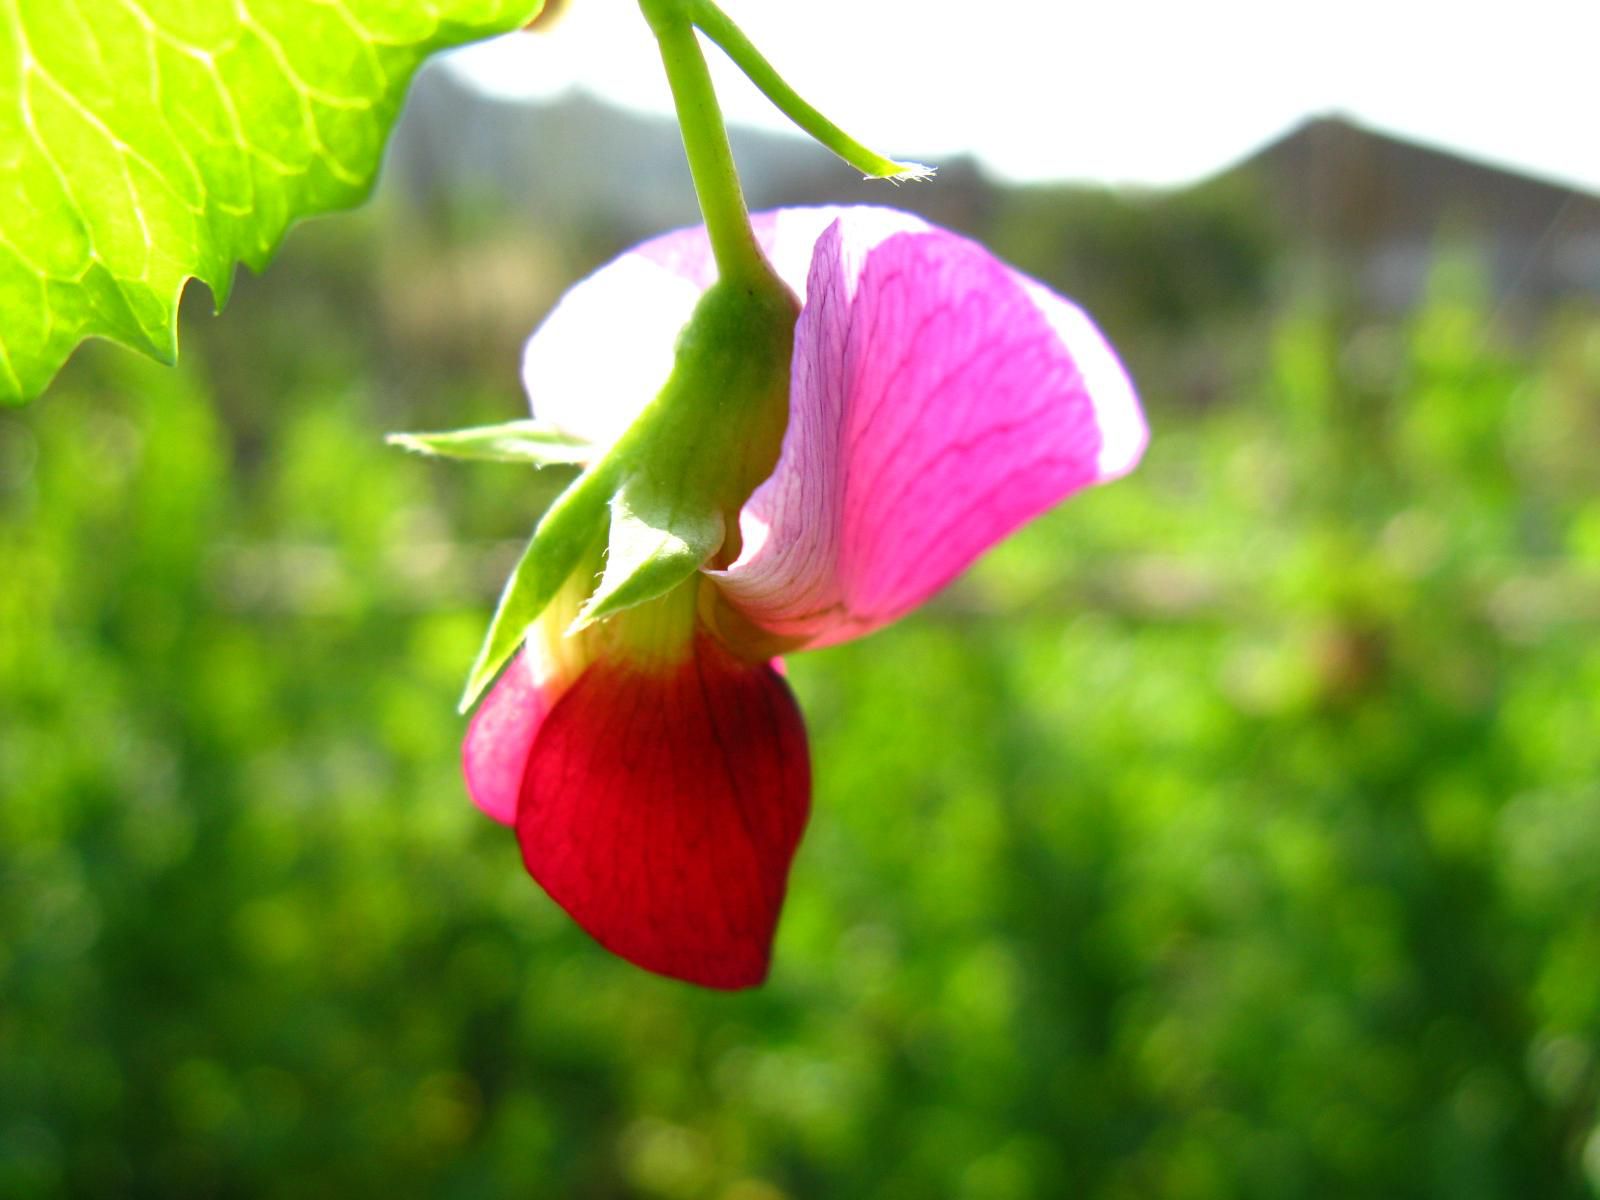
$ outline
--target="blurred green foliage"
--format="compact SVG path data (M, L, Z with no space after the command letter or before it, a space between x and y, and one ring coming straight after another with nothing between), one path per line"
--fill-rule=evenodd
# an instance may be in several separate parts
M457 776L454 700L492 598L539 503L525 470L428 463L383 448L382 431L516 416L515 342L465 346L427 325L466 303L355 221L303 232L269 280L245 283L223 319L193 315L182 367L168 372L112 351L81 356L48 399L0 424L0 1196L887 1198L1585 1197L1600 1194L1600 475L1600 314L1555 317L1533 343L1505 344L1467 266L1441 262L1430 303L1407 320L1381 324L1303 304L1271 315L1232 350L1223 402L1199 410L1148 394L1157 436L1142 470L1035 523L917 617L864 642L791 660L816 754L817 797L767 988L726 997L650 977L595 948L523 875L513 838L470 808Z

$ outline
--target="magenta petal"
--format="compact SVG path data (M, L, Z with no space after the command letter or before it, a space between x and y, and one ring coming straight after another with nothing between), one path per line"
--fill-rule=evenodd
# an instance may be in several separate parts
M977 244L941 230L893 233L864 245L852 226L857 210L846 210L818 241L797 331L789 426L779 466L744 511L745 554L717 580L731 602L760 627L813 646L869 632L914 608L1005 535L1079 489L1123 473L1137 461L1147 435L1132 387L1111 348L1080 309L1002 264Z
M809 811L809 765L802 718L787 686L769 665L740 662L702 636L693 655L678 667L654 673L609 660L595 661L556 703L539 732L523 779L517 829L527 870L597 941L625 959L651 971L715 988L753 987L765 977L789 868Z
M463 767L470 798L489 816L506 825L514 824L524 771L534 740L549 706L543 690L535 684L523 653L519 652L511 661L472 717L463 746Z

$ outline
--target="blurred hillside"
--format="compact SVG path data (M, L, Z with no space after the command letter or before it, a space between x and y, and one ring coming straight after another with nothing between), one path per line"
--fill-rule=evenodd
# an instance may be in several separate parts
M1305 301L1383 317L1402 313L1420 302L1437 254L1454 247L1478 262L1493 317L1509 333L1533 331L1549 313L1572 302L1600 304L1600 198L1327 118L1313 121L1195 187L1166 192L997 184L966 158L940 163L936 183L897 187L865 181L811 141L736 128L731 138L752 208L805 204L889 204L966 233L1086 304L1119 343L1144 360L1160 392L1202 403L1226 385L1230 363L1225 344L1240 324L1272 307ZM420 77L389 155L384 184L387 201L451 251L492 239L430 319L447 326L454 316L477 335L489 321L519 318L507 335L518 335L549 299L531 283L556 261L584 270L649 235L698 220L688 173L672 123L617 110L578 93L551 103L519 105L485 99L441 69Z
M1478 237L1485 245L1492 293L1523 306L1542 306L1578 295L1600 297L1600 197L1373 131L1336 116L1310 121L1237 164L1220 165L1212 181L1176 195L1227 194L1246 223L1267 222L1280 253L1312 251L1377 260L1362 280L1358 300L1398 310L1418 301L1437 237L1443 234ZM486 219L521 225L535 236L617 235L627 243L698 219L672 123L625 112L578 93L547 103L516 104L486 99L442 69L420 77L388 159L389 185L440 224ZM1013 188L989 181L969 158L940 163L939 185L892 188L855 179L849 170L810 140L735 128L732 138L752 207L834 203L889 203L914 209L938 223L987 240L996 225L1016 223L1007 201L1013 194L1052 196L1063 208L1056 223L1098 191L1078 188ZM1154 204L1155 195L1121 196Z
M225 314L190 296L176 370L93 345L35 406L0 418L0 1197L531 1197L537 1200L1330 1200L1595 1200L1600 1186L1600 306L1588 288L1584 197L1504 228L1539 249L1501 272L1492 228L1472 234L1452 201L1429 208L1417 292L1369 293L1367 251L1391 230L1387 147L1359 180L1383 220L1320 223L1295 142L1180 195L996 188L959 163L923 188L867 188L823 155L741 138L756 203L867 199L916 205L1084 300L1113 333L1143 391L1156 433L1141 469L1034 522L916 616L867 640L790 659L817 764L814 818L796 863L771 982L756 993L716 996L646 975L600 952L524 875L513 838L472 809L459 781L456 694L495 595L548 491L521 467L424 462L383 446L381 432L503 419L521 412L519 344L567 283L637 237L692 215L673 131L574 106L541 114L474 108L427 77L375 206L298 229L264 278L242 278ZM1435 163L1431 196L1456 197L1456 166ZM1548 255L1558 287L1522 287Z

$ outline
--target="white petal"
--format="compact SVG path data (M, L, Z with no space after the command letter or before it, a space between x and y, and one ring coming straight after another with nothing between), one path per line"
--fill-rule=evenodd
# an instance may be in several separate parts
M703 290L691 280L634 251L606 265L568 291L526 344L521 373L534 414L564 431L604 447L614 442L662 387L671 373L675 343Z

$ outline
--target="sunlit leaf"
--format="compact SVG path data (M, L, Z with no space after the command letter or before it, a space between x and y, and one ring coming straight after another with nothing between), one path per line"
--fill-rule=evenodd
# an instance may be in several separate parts
M289 226L300 217L354 205L366 196L409 81L422 60L435 51L515 28L539 11L538 0L75 0L0 0L0 403L37 396L81 340L100 335L169 362L176 356L176 303L187 278L199 278L224 302L237 261L262 268Z

